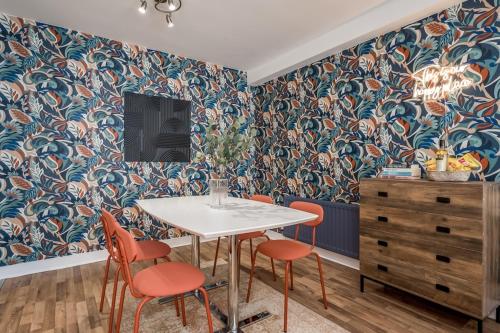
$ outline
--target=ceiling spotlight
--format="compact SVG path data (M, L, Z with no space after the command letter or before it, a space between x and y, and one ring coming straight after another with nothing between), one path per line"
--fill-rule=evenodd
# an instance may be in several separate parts
M151 0L154 6L154 9L162 13L166 14L165 18L166 18L167 25L170 29L174 27L173 18L172 19L173 14L181 9L182 5L182 0ZM139 0L140 4L138 9L140 13L145 14L146 12L148 3L146 2L149 0Z
M167 25L169 28L173 28L174 26L174 24L172 20L171 14L167 14L166 17Z
M181 8L182 4L182 0L154 0L156 10L166 14L173 13L177 11Z
M167 0L168 9L171 11L175 11L176 10L178 6L174 3L174 0Z
M138 9L141 14L145 14L146 12L147 6L147 2L146 0L142 0L139 9Z

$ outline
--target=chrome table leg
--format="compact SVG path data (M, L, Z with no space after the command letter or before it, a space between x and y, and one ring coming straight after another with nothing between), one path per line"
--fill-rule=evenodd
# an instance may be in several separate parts
M231 235L228 237L229 243L228 247L229 251L228 257L229 257L228 283L229 281L228 292L228 313L227 332L234 333L238 333L239 319L238 303L239 303L238 275L239 265L239 260L237 252L237 245L238 235Z
M191 257L191 262L195 267L200 268L200 237L196 235L191 235L192 240Z

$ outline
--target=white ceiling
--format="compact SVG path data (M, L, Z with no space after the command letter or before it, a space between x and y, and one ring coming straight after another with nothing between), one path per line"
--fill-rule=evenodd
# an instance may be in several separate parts
M175 27L171 29L167 28L163 14L153 10L153 0L149 0L148 12L144 15L137 11L140 0L0 0L0 11L10 14L115 39L145 46L154 49L247 71L250 83L260 83L337 49L352 42L368 39L371 33L385 32L383 28L393 27L396 21L402 25L446 7L454 0L287 0L184 0L181 10L173 15ZM373 13L383 13L381 22L373 22ZM404 7L416 2L410 12ZM392 13L387 13L385 6L391 6ZM354 30L348 27L355 23Z

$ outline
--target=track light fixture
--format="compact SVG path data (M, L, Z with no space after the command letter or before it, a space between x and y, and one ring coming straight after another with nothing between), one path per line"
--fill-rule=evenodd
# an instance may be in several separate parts
M172 14L177 11L181 8L182 4L181 0L154 0L154 8L158 11L162 13L166 14L166 18L167 26L170 28L175 27L172 18ZM145 15L147 7L147 0L140 0L139 12Z

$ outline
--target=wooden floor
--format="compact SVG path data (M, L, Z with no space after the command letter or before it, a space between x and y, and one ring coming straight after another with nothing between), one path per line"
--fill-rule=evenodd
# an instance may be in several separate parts
M465 316L402 292L367 281L364 294L359 292L359 273L355 270L334 263L324 262L324 267L329 305L329 310L322 308L320 289L315 260L312 258L299 261L294 264L294 289L289 296L351 332L375 333L392 332L424 333L433 332L476 332L476 323ZM109 307L107 304L103 314L99 314L98 307L102 274L104 267L103 262L6 280L0 290L0 332L106 332ZM256 276L277 290L282 291L283 264L278 264L277 272L280 277L277 282L273 282L268 261L260 257L257 262L258 267ZM189 261L191 251L186 247L174 249L173 260ZM202 259L212 260L215 250L215 243L202 243ZM485 323L484 333L500 332L500 325L489 319ZM249 249L244 247L242 258L243 270L249 271Z

